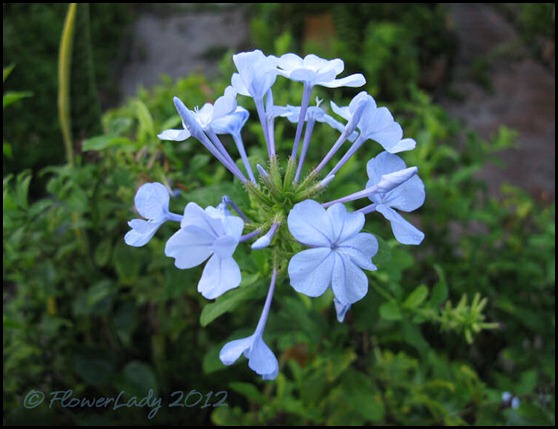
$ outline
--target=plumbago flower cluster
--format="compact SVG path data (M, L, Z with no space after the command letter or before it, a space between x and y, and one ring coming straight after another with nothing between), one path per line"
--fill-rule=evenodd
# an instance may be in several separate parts
M423 239L422 233L399 213L413 211L423 204L425 196L424 187L415 167L408 167L396 153L413 149L416 144L414 140L403 137L403 131L386 107L378 107L374 99L364 91L356 95L348 106L340 107L331 101L331 109L342 121L327 114L320 106L310 106L313 88L319 86L330 88L363 86L366 79L360 74L337 78L344 68L342 59L326 60L311 54L303 58L291 53L278 57L265 55L259 50L233 55L238 72L233 74L230 85L214 103L191 110L176 96L174 103L183 123L183 129L162 131L160 139L179 141L194 137L242 183L250 198L254 218L249 219L229 197L224 196L216 207L201 207L194 202L188 202L182 215L169 212L169 190L161 183L146 183L139 188L135 197L136 211L145 218L129 221L131 229L125 236L126 243L137 247L145 245L165 221L180 222L180 228L166 243L165 254L174 259L177 269L187 269L206 263L197 289L206 299L214 299L241 284L241 269L233 256L239 243L248 243L254 251L268 247L272 249L272 272L270 284L259 322L251 336L229 342L221 349L220 358L225 365L231 365L243 354L247 357L249 367L265 379L276 379L279 370L277 357L262 339L278 277L285 273L295 291L316 298L331 288L338 319L341 323L351 306L367 294L368 280L364 270L377 270L372 260L378 250L378 241L372 233L362 232L366 215L378 212L389 222L396 239L403 244L418 245ZM384 150L367 162L368 180L363 190L333 201L316 201L350 158L369 140L377 142ZM252 166L244 146L241 133L250 113L236 103L237 95L253 98L267 148L268 160ZM312 142L312 134L317 121L340 132L338 139L324 150L322 161L303 173L305 159ZM271 88L279 77L302 83L301 106L275 106ZM290 156L285 162L276 152L274 125L279 117L297 124ZM240 161L239 166L219 136L225 134L232 136ZM368 199L370 203L357 211L349 212L344 204L358 199ZM321 150L325 144L316 142L314 150Z

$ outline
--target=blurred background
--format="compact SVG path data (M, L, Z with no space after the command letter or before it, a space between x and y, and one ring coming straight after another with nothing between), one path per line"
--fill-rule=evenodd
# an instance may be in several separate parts
M71 33L67 27L68 4L4 4L3 11L4 124L3 133L4 424L267 424L388 424L555 425L555 362L555 5L551 3L447 4L285 4L199 3L177 4L78 4ZM190 107L215 100L229 83L234 67L231 54L256 48L275 55L291 52L345 60L345 73L362 72L368 80L365 88L380 105L387 105L418 145L405 159L409 165L418 165L427 190L427 204L413 217L428 236L421 247L408 249L389 242L390 253L369 280L388 297L374 289L341 327L325 303L308 303L286 290L266 333L281 353L282 374L274 385L256 380L244 363L225 370L216 357L221 345L255 323L247 302L204 318L205 301L194 292L199 271L177 271L163 253L165 232L143 249L128 249L123 243L135 191L143 181L162 181L181 191L175 206L191 201L216 205L216 195L238 193L223 170L194 144L172 144L156 139L157 132L180 124L171 100L176 94ZM31 388L47 393L72 388L77 397L112 397L122 390L143 398L151 388L169 404L175 391L228 392L227 407L162 408L155 419L148 419L145 407L105 410L24 405ZM279 83L276 104L299 103L300 87ZM348 165L345 189L332 189L340 194L362 189L362 171ZM267 283L265 262L255 260L247 271L256 285ZM348 101L357 92L349 89L319 93L322 98ZM257 128L247 128L247 142L259 147Z

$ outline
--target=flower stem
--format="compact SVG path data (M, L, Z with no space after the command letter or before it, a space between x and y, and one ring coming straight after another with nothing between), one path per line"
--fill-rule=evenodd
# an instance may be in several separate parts
M302 100L301 102L299 118L296 130L291 157L296 160L298 149L298 147L302 133L302 128L304 124L307 110L310 100L313 86L305 83L304 86Z
M277 268L274 268L272 274L270 286L268 292L262 313L254 334L254 336L263 335L269 312L274 292L277 278Z

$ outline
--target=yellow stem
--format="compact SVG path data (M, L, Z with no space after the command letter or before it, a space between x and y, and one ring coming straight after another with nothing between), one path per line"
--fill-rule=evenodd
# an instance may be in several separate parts
M65 22L61 40L59 56L58 71L59 88L58 91L58 105L59 119L61 127L66 154L66 160L68 164L73 164L74 160L71 126L70 101L70 91L71 73L72 51L73 41L75 26L77 3L70 3Z

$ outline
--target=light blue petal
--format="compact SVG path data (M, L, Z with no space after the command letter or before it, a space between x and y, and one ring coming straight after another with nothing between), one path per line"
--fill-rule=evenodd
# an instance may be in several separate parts
M223 364L228 366L233 364L243 353L251 348L253 341L253 335L245 338L240 339L229 342L222 348L219 354L219 357Z
M186 129L177 130L175 129L170 129L164 131L157 135L158 138L162 140L179 141L183 141L187 139L191 136L190 132Z
M410 245L417 245L421 243L424 238L424 234L401 216L401 215L391 208L384 205L378 205L376 209L378 212L382 213L385 218L389 220L395 237L400 243Z
M232 257L222 258L217 255L213 255L209 260L205 266L202 275L198 284L198 290L206 299L215 299L228 291L239 286L241 281L241 273L239 265Z
M341 245L345 240L358 234L363 228L365 221L365 216L361 213L351 213L347 212L346 208L342 203L338 203L331 206L327 209L327 213L331 225L332 237L332 242L336 245Z
M163 222L157 222L147 221L140 219L134 219L129 222L129 225L132 229L125 235L124 239L127 244L134 247L140 247L146 244L152 238Z
M359 234L344 241L336 250L336 252L341 253L347 257L353 262L364 269L371 270L375 270L378 268L372 263L372 259L377 253L379 248L377 239L372 234L366 233L359 233Z
M396 188L384 194L374 194L369 199L379 204L383 204L404 211L412 211L420 207L424 203L425 195L424 184L419 176L414 176ZM373 158L367 163L367 172L370 179L366 186L368 188L379 183L383 175L388 175L394 172L402 170L406 168L406 163L398 156L387 152L383 152Z
M185 127L191 134L194 138L200 139L203 133L202 129L196 117L192 111L190 111L178 97L174 97L173 100L176 108L182 120Z
M367 166L367 172L371 182L374 185L380 182L382 176L398 171L406 169L406 163L397 155L384 151L368 161Z
M222 118L234 112L237 106L236 99L236 91L232 86L228 86L225 90L224 95L216 99L213 106L213 121L217 119Z
M265 379L274 379L278 373L278 362L276 357L270 348L266 345L261 336L256 336L248 356L250 368Z
M183 227L195 226L205 231L214 237L214 239L220 236L226 235L225 229L220 212L214 211L217 210L210 206L205 210L195 203L189 202L185 208L183 217L180 225ZM215 216L209 214L214 212Z
M204 230L195 226L191 226L182 228L170 237L165 246L165 255L169 257L175 258L175 266L180 269L188 269L199 265L209 257L213 251L213 244L215 238Z
M288 78L294 81L302 82L306 82L313 85L316 78L316 72L314 71L303 68L299 68L301 69L296 69L290 72Z
M331 283L334 260L333 253L329 248L317 248L304 250L294 255L289 261L288 270L291 286L297 291L311 297L317 297L324 293Z
M335 113L339 116L348 121L352 116L352 112L350 110L349 106L344 106L340 107L336 105L333 101L330 101L330 105L334 113Z
M325 209L318 202L311 200L306 200L295 205L288 215L288 224L289 230L295 239L308 246L318 247L322 246L329 247L333 239L333 231L331 231L331 225Z
M222 258L230 258L233 254L239 242L238 238L231 235L226 235L219 237L213 242L212 246L213 252L217 255Z
M239 106L238 106L234 112L213 121L211 126L213 131L217 134L229 134L234 135L240 133L247 120L249 117L249 112L245 109Z
M391 147L390 152L393 153L397 153L405 151L413 150L416 146L416 141L413 139L409 138L405 138L405 139L400 140L397 144Z
M423 181L419 176L415 176L391 191L383 197L382 202L386 205L399 210L410 212L417 209L423 205L425 200L425 190Z
M333 274L332 277L332 289L335 296L342 305L349 305L363 298L366 294L368 290L368 280L361 268L354 263L349 258L342 254L335 253Z
M402 138L403 132L401 126L395 121L392 115L386 107L382 107L378 108L372 109L367 108L363 115L359 124L359 127L364 135L369 139L373 139L382 145L384 149L391 152L391 148L398 144Z
M350 304L344 305L336 298L334 296L334 306L336 311L337 319L340 323L343 323L346 315L352 306Z
M362 86L367 82L362 74L358 73L359 74L354 74L343 78L331 80L330 82L319 81L315 84L329 88L350 87L358 87Z
M170 194L166 187L160 183L144 183L138 190L135 196L134 201L136 209L140 215L147 219L158 221L166 219L168 214L169 208Z
M239 73L234 73L231 78L231 85L238 94L245 96L250 96L250 94L247 87L246 86Z
M348 108L352 116L358 110L362 109L361 103L371 112L377 108L377 105L373 97L364 91L362 91L354 97L349 104Z
M224 228L226 234L231 236L238 240L242 234L244 227L244 221L239 217L231 215L226 215L223 220Z

